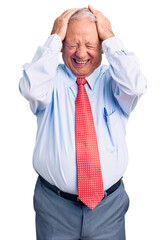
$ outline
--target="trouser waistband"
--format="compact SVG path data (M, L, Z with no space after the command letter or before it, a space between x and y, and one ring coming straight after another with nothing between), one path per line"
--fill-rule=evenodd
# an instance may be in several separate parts
M68 193L62 191L54 185L53 185L48 182L42 177L39 175L40 180L44 186L45 186L60 196L66 199L78 202L82 202L78 199L78 195L76 195ZM107 196L111 194L115 191L117 190L120 185L122 180L121 179L117 182L107 190L104 193L104 197L103 199Z

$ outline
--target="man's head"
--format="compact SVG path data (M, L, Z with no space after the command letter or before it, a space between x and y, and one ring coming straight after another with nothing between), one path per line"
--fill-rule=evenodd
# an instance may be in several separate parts
M92 73L101 63L102 57L102 51L101 42L98 35L96 23L96 19L89 9L84 8L80 9L72 15L69 21L65 39L63 43L62 57L66 65L76 77L86 77Z

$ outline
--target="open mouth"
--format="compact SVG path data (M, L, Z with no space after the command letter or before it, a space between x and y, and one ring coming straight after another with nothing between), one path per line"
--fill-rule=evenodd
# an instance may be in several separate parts
M73 57L74 62L78 64L85 64L91 60L89 59L84 61L80 61L74 58Z

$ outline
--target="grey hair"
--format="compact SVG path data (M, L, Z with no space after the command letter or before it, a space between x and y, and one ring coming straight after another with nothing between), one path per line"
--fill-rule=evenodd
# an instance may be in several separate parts
M79 20L84 18L88 18L90 21L95 22L97 21L95 15L87 8L81 8L78 10L71 16L69 21Z

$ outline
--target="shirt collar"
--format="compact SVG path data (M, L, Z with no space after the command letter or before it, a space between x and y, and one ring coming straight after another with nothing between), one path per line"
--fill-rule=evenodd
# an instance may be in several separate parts
M101 67L100 65L99 67L95 69L92 73L93 74L91 74L87 77L86 78L86 79L91 90L93 91L95 83L98 77ZM65 65L66 70L69 76L70 81L69 83L69 87L70 87L76 83L76 81L77 77L71 72L69 68Z

